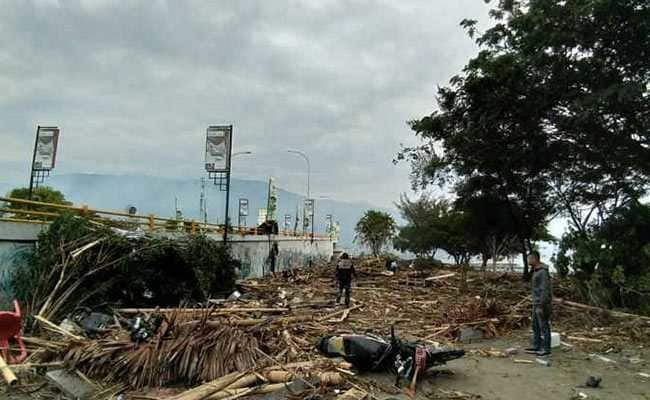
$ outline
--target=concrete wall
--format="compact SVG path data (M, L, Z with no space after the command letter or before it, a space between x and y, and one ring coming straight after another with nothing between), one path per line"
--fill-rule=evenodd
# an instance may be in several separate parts
M309 265L310 261L315 262L328 259L333 255L334 245L331 240L315 239L312 243L309 239L290 237L278 235L266 236L241 235L231 234L229 239L234 257L241 261L241 278L258 277L268 273L272 270L272 249L277 248L275 259L275 271L280 271L300 266ZM19 263L24 261L26 255L33 250L34 245L40 232L48 227L45 225L0 221L0 299L9 295L5 292L3 297L3 287L6 287L6 277ZM221 235L213 235L214 240L221 240ZM178 236L174 233L165 233L165 236Z
M32 253L34 246L34 242L18 242L0 241L0 310L8 310L13 308L10 306L13 299L13 291L8 283L10 274L13 270L27 261L28 256Z
M250 236L242 237L235 234L231 239L231 246L234 257L242 261L241 274L242 278L263 276L272 270L272 252L276 244L275 271L289 270L296 267L309 265L310 261L314 263L321 260L329 260L333 254L334 248L333 242L329 240L315 240L311 242L302 238L287 237L276 235L270 237L256 236Z

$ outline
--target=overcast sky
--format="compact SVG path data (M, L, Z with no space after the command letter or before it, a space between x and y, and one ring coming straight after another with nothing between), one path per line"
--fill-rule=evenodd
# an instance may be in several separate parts
M0 0L0 181L27 181L36 125L58 125L62 129L56 173L89 172L196 178L202 176L205 128L212 124L234 124L234 151L252 151L254 155L237 157L233 166L234 177L262 179L274 174L283 188L300 193L305 187L305 161L285 151L289 147L309 153L312 163L312 192L317 196L389 206L410 188L407 165L394 166L391 162L401 143L416 143L405 121L430 113L435 107L434 96L437 85L445 85L477 50L458 23L465 17L487 22L488 7L483 0L305 1L194 1Z

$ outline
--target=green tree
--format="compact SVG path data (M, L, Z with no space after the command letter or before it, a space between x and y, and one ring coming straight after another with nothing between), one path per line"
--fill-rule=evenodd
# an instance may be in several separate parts
M424 195L415 200L410 200L406 194L400 195L400 200L396 205L402 216L408 223L399 229L399 233L394 240L394 244L395 248L401 251L409 251L421 258L435 257L437 249L441 247L442 241L441 236L443 232L441 231L443 217L449 212L450 206L449 202L444 199L434 199Z
M645 192L650 174L650 6L647 0L580 0L561 2L502 0L490 13L497 23L476 39L481 50L449 84L438 91L439 110L410 124L416 133L424 142L421 146L405 149L397 158L411 160L414 184L427 186L433 183L452 184L456 188L467 185L497 194L506 206L519 241L526 273L525 252L532 248L533 233L541 231L549 218L559 213L569 217L575 230L584 234L591 224L603 224L608 217ZM472 37L477 34L476 21L464 20L462 24Z
M564 274L573 273L574 279L585 301L601 305L637 308L649 314L648 302L650 298L650 205L634 202L620 209L600 226L593 225L585 232L569 231L562 239L555 263L556 268Z
M470 217L467 213L457 210L452 210L444 215L441 221L441 248L451 256L457 265L465 267L468 266L470 259L475 255L480 253L479 246L469 231Z
M41 186L33 189L32 200L34 201L57 204L70 205L71 203L66 200L64 194L57 190L47 186ZM9 192L8 197L18 199L29 199L29 188L22 187L24 188L15 188Z
M388 213L374 210L368 210L357 223L355 230L356 234L355 241L357 241L371 250L373 256L377 257L385 246L389 244L396 232L397 228L395 221Z
M456 206L465 212L467 217L466 225L466 234L471 237L471 241L476 244L477 249L480 253L482 260L482 269L486 269L488 260L492 259L493 269L500 258L522 251L519 245L518 232L513 223L508 205L497 196L492 196L488 194L480 194L478 195L466 195L457 199Z
M33 188L32 200L40 202L62 205L72 205L72 203L66 200L63 193L48 186ZM9 209L14 209L47 212L57 211L51 207L38 205L30 205L15 203L9 203ZM10 198L27 200L29 197L29 188L16 188L10 191L6 196ZM15 215L21 218L34 218L43 219L43 216L20 213Z

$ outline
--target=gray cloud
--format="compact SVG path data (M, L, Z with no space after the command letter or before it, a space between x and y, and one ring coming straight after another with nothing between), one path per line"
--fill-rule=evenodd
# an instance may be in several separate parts
M457 24L463 18L486 19L487 7L481 0L427 1L206 1L2 1L0 28L0 134L0 179L25 179L36 124L57 124L63 129L57 172L139 173L179 177L201 176L203 137L206 126L217 123L235 124L235 148L250 150L256 154L235 159L237 177L266 179L271 173L290 191L304 190L304 161L285 152L288 147L304 150L312 157L314 193L387 206L409 187L407 165L395 167L390 162L402 143L413 143L413 136L405 122L433 110L435 86L445 84L477 49Z

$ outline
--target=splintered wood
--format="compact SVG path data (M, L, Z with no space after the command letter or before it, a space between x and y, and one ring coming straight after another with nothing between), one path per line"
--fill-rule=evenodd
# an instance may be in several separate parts
M413 270L404 268L391 276L384 275L384 263L371 259L357 265L358 276L353 282L351 308L336 304L337 291L334 265L322 265L308 270L296 269L257 279L250 279L237 284L242 296L235 300L214 301L212 307L165 309L126 308L115 310L115 324L103 337L91 338L81 336L83 332L70 332L40 316L36 317L44 337L25 337L26 344L40 348L48 357L41 362L64 362L65 366L79 369L93 378L127 385L131 388L157 387L178 383L196 387L174 396L173 400L232 399L283 390L288 382L302 383L312 392L330 387L350 389L338 397L342 399L360 399L370 397L359 385L368 390L348 364L336 364L318 354L317 345L323 336L340 333L367 332L388 336L393 325L397 334L404 339L441 342L459 340L462 332L476 333L483 337L499 336L528 325L531 306L529 289L518 274L455 272L450 269ZM628 321L631 327L609 327L561 334L567 340L582 345L604 345L614 337L631 332L647 336L649 323L645 317L634 319L632 314L616 313L615 318ZM566 300L557 300L556 328L576 318L599 320L590 313L605 315L606 311ZM134 316L144 319L157 318L163 321L146 340L134 341L128 327ZM484 350L478 355L492 357L503 357L500 351ZM558 285L556 293L566 298L572 291ZM575 324L583 327L594 326L587 323Z

